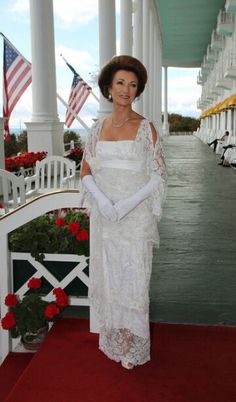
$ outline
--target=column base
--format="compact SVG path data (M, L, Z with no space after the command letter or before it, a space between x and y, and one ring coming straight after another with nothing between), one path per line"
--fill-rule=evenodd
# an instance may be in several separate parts
M163 134L164 136L168 136L170 134L169 131L169 123L164 123L162 128Z
M48 154L48 156L53 155L64 156L64 144L63 140L64 132L64 123L56 121L50 122L25 122L27 129L28 147L28 151L33 152L42 151L46 151Z

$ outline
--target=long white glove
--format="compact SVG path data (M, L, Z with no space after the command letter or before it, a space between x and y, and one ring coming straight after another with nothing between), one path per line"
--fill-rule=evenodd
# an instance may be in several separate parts
M114 222L117 221L117 213L112 203L111 202L99 188L96 183L92 175L87 175L83 177L82 182L83 184L88 190L92 195L97 203L100 213L107 219Z
M136 207L143 201L150 196L151 196L155 188L163 182L163 179L159 176L157 175L152 177L146 185L145 185L135 193L127 198L119 201L114 205L114 207L117 213L118 220L122 219L122 218L130 212Z

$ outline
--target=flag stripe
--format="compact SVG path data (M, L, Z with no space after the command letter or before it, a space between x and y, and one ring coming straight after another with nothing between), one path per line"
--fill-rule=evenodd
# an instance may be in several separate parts
M77 105L75 109L75 112L78 114L82 107L88 97L90 93L91 92L85 92L83 96L79 103L77 103ZM72 123L74 119L74 117L71 112L67 119L67 123L70 125L68 126L69 128Z
M13 110L16 104L22 95L22 94L27 88L30 84L32 80L32 77L29 77L27 81L24 84L22 88L21 87L22 92L18 92L10 106L9 111L10 109L10 115Z
M71 108L75 113L76 114L78 114L85 102L92 90L92 89L80 76L69 63L66 63L74 75L72 83L70 95L69 96L68 105L70 109L68 108L66 112L65 121L66 126L69 128L73 122L75 118L74 114L70 111Z
M14 80L12 80L8 88L8 93L9 99L13 96L15 91L19 91L20 89L21 83L25 81L28 81L28 78L31 77L31 70L29 66L24 66L24 68L21 72L21 70L18 70L18 73L15 75Z
M19 57L18 56L7 71L7 78L9 83L13 80L14 80L15 75L21 67L25 65L24 61Z
M5 141L9 136L9 122L10 116L13 110L20 98L23 94L32 81L31 66L29 62L23 58L23 56L12 46L8 40L4 38L4 54L3 73L4 77L3 82L3 111L5 135Z

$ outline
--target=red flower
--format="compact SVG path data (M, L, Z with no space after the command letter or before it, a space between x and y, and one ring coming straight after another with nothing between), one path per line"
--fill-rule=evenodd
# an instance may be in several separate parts
M61 288L55 288L53 289L53 293L56 297L57 296L65 295L65 293L63 289Z
M67 225L66 224L66 222L64 218L62 217L60 217L55 220L55 224L60 227Z
M31 278L28 282L28 284L27 284L30 289L37 289L41 287L41 278Z
M52 303L48 305L47 306L45 309L45 316L50 319L54 318L54 317L60 313L60 310L58 306L57 306L53 303Z
M68 228L72 233L76 235L78 232L80 228L80 224L74 221L68 224Z
M82 230L78 232L76 236L76 240L81 241L85 241L89 240L89 235L87 230L86 229L82 229Z
M61 307L66 307L68 304L68 297L64 291L63 289L59 288L55 288L53 291L53 293L56 297L56 303Z
M59 307L63 308L68 306L68 296L66 295L60 295L62 296L57 296L56 299L56 303L57 303Z
M14 326L15 328L16 323L16 319L13 313L11 312L7 312L5 316L5 317L2 318L1 323L3 329L8 330L13 328Z
M9 307L15 307L19 302L19 301L16 295L14 294L8 294L5 298L5 305Z

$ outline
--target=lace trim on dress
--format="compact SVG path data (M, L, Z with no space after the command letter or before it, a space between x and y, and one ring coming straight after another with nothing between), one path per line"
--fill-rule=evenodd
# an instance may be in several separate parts
M151 127L149 121L145 119L142 123L142 129L139 131L137 141L143 141L145 148L147 152L147 173L149 177L156 175L160 176L162 178L162 182L154 191L152 195L148 200L153 214L156 216L158 223L161 219L163 210L163 206L166 198L167 186L167 172L163 150L160 137L158 139L154 147L152 133Z
M99 342L99 349L104 353L111 359L117 362L125 359L134 365L141 365L145 363L150 360L150 338L145 339L133 334L130 330L125 328L119 329L113 329L109 330L103 328L100 335Z
M138 129L135 141L140 141L142 142L147 153L146 164L147 173L150 178L153 175L159 175L163 180L162 184L157 187L149 201L150 207L158 222L160 221L162 214L163 206L166 198L167 182L167 172L165 162L164 154L160 138L159 138L154 147L152 137L152 133L149 120L143 119ZM84 152L83 158L95 168L96 168L95 154L96 144L105 118L98 120L93 124L90 130ZM80 179L79 185L80 195L80 206L85 207L90 209L93 202L91 195L83 185Z

